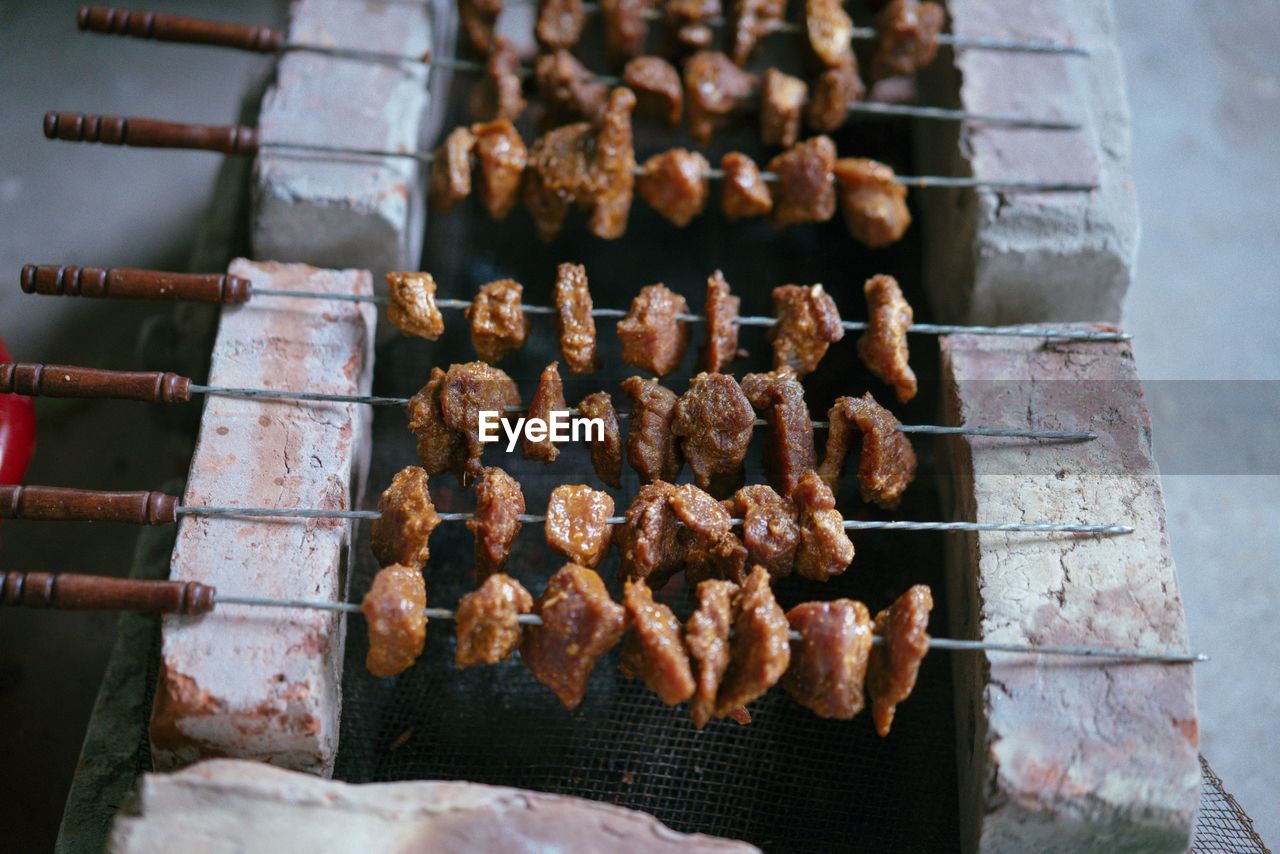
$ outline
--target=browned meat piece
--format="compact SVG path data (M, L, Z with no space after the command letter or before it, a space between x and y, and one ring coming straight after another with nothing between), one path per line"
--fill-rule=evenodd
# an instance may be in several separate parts
M540 239L550 241L558 234L571 207L576 203L581 204L588 196L591 183L591 152L594 142L595 130L589 122L577 122L553 129L536 140L531 149L522 192L522 200L534 220Z
M389 291L389 300L387 312L388 320L404 334L435 340L444 332L444 320L435 302L437 287L433 277L427 273L391 272L386 275Z
M548 464L558 458L559 450L552 438L552 412L567 412L568 408L564 398L563 383L558 370L558 362L552 362L541 374L539 383L536 388L527 413L529 419L539 418L546 423L548 430L544 438L537 440L531 438L527 423L522 440L523 455L527 459L539 460Z
M811 50L823 66L830 69L851 67L857 62L852 48L853 20L845 11L840 0L805 0L805 24Z
M727 368L738 354L738 340L739 328L737 322L741 299L731 295L729 286L720 270L716 270L708 279L705 312L707 327L707 340L704 359L706 371L717 374Z
M910 75L932 63L938 50L937 38L945 24L946 14L942 6L933 2L919 2L915 0L892 0L876 19L876 27L879 37L871 65L872 77L877 80L896 75Z
M488 577L479 587L461 598L455 612L456 638L455 662L459 669L482 664L495 664L510 657L520 645L522 630L517 617L532 610L533 600L528 591L517 581L501 572Z
M626 618L624 609L611 600L602 580L593 570L568 563L554 575L537 601L536 611L543 623L526 627L520 647L521 657L536 678L554 692L566 709L575 709L584 697L590 673L596 662L618 642L625 630Z
M378 505L379 517L373 521L371 528L371 548L381 567L398 564L422 568L429 559L429 540L433 531L441 522L428 490L428 473L419 466L408 466L398 472L380 498Z
M479 436L479 413L483 411L502 412L508 406L518 407L521 401L515 382L504 372L483 362L450 365L440 393L440 406L445 426L461 434L465 443L465 461L463 481L464 486L483 472L480 460L484 447Z
M472 518L466 521L466 526L474 536L477 577L484 578L502 570L522 526L519 516L527 510L520 482L499 468L490 467L484 469L475 488L475 508Z
M765 567L773 578L788 576L794 570L796 552L801 536L796 507L792 501L782 496L766 485L749 485L737 490L730 502L733 515L742 519L741 535L751 563Z
M361 610L366 620L369 640L365 666L374 676L383 677L393 676L409 668L422 653L425 642L426 620L424 612L426 605L425 581L419 568L401 565L391 565L380 570L362 601Z
M784 19L786 11L786 0L735 0L732 56L735 63L745 65L760 39L778 30Z
M535 82L545 110L544 126L553 127L569 122L583 120L591 122L598 121L603 114L608 95L608 87L594 80L594 75L567 50L557 50L539 57L535 65Z
M594 163L595 180L589 213L588 229L593 235L602 239L618 239L625 233L634 191L636 161L635 160L631 115L636 105L635 94L625 87L618 87L610 93L597 136Z
M768 336L773 343L775 369L789 368L799 376L803 376L815 370L831 344L844 338L844 330L839 313L834 301L821 284L809 286L787 285L775 288L772 293L777 323L769 329Z
M799 511L800 542L796 554L795 570L802 577L817 581L825 581L844 572L852 562L855 554L854 545L843 528L843 519L836 507L834 493L813 470L804 473L791 497Z
M895 174L891 167L873 160L860 158L842 158L836 162L834 169L844 221L851 235L868 247L877 248L891 244L900 239L910 225L912 218L906 203L907 187L897 182Z
M493 49L486 60L485 78L474 91L469 102L472 115L478 119L515 121L528 105L523 96L520 71L521 61L514 44L504 37L495 37Z
M926 585L915 585L902 594L889 608L878 612L875 621L875 634L883 637L883 644L871 650L866 686L871 701L873 718L878 735L888 736L897 705L909 696L916 682L920 663L928 651L930 638L927 632L929 614L933 606L931 591Z
M620 657L621 670L631 678L639 678L668 705L674 705L690 698L696 689L679 622L670 608L662 603L654 601L651 590L643 580L627 580L624 592L624 607L627 613L630 631L624 639Z
M690 709L691 718L695 727L701 729L714 715L717 695L730 659L729 635L732 628L735 601L739 592L738 585L728 581L710 580L699 583L697 587L698 607L686 623L685 641L696 680L696 686Z
M672 428L678 397L655 380L631 377L621 382L621 387L632 401L631 419L627 439L627 456L629 462L639 475L641 482L658 481L675 481L683 465L683 456Z
M829 432L823 460L818 472L833 492L837 492L847 456L855 435L860 435L861 446L858 479L862 500L889 510L897 508L902 494L915 477L917 459L908 437L898 429L902 425L894 415L876 402L869 392L861 398L839 397L829 412Z
M755 162L747 155L737 152L729 152L722 157L721 166L725 173L722 191L722 211L729 221L762 216L771 212L773 205L772 196Z
M585 269L582 265L562 263L558 266L555 290L556 320L561 354L570 370L575 373L590 373L596 368L598 361L596 350L596 329L592 313L593 305Z
M709 144L716 129L722 126L741 100L753 93L757 82L755 76L744 71L736 65L722 52L700 51L688 59L684 67L684 83L690 134L701 146Z
M872 642L871 620L867 608L860 602L847 599L840 599L828 602L810 602L797 605L786 614L791 628L801 633L802 639L791 643L792 661L782 680L783 686L795 700L821 717L845 720L854 718L864 708L864 684Z
M742 586L736 601L730 645L730 662L716 698L716 717L723 717L761 696L781 678L790 661L789 624L785 614L773 596L767 571L757 565Z
M760 121L761 143L767 146L790 147L797 142L809 89L803 80L784 73L770 67L763 76L760 97Z
M622 361L658 376L665 376L676 369L683 358L691 336L688 325L677 317L689 313L689 307L684 297L669 290L663 283L643 287L633 301L628 314L616 327L622 346Z
M527 150L518 132L508 119L499 119L472 127L476 137L475 153L479 169L479 196L487 211L494 220L500 221L506 218L518 200L523 173L528 159Z
M767 170L778 176L771 188L773 203L771 223L778 228L800 223L823 222L831 219L836 210L836 195L833 180L833 169L836 158L836 149L832 140L825 136L818 136L797 144L770 161Z
M557 50L571 48L577 44L581 36L586 20L586 15L582 0L538 0L538 14L534 30L536 39L544 50Z
M474 51L481 54L488 54L494 45L494 32L497 19L503 9L503 0L458 0L459 14L467 42Z
M450 470L462 481L467 455L464 437L445 423L441 405L441 397L446 377L445 371L433 366L430 379L417 394L412 397L406 407L409 429L418 437L417 453L423 467L429 475L437 475Z
M914 398L917 391L917 379L909 364L909 355L906 334L913 321L913 310L906 301L896 280L892 276L876 275L863 284L869 310L868 328L857 341L858 354L871 372L894 389L899 402L904 403Z
M668 500L675 489L670 483L661 480L642 485L625 514L625 521L619 525L615 535L621 559L620 574L625 578L644 579L653 589L660 589L683 564L684 555L679 535L680 527Z
M733 532L731 514L725 505L692 484L684 484L671 491L667 500L678 521L683 525L678 534L678 549L683 554L687 582L691 584L710 579L722 579L742 582L746 576L747 549Z
M444 144L437 149L431 168L429 201L434 211L449 212L471 194L471 155L476 139L467 127L456 127L446 138Z
M683 227L703 212L709 192L708 171L711 165L699 152L676 148L652 156L643 165L643 174L636 179L636 188L640 196L653 208L678 227Z
M771 485L784 496L791 497L802 475L817 465L812 425L802 386L792 371L785 369L769 373L747 375L742 382L744 392L755 409L769 423L764 462L766 475Z
M614 501L610 495L583 485L566 485L557 486L552 492L547 505L545 528L547 541L551 548L576 563L589 568L597 567L606 554L612 538L612 525L608 520L614 513Z
M710 19L720 16L722 12L720 0L665 0L664 15L671 41L675 42L675 53L682 53L688 50L704 50L712 44L715 34L709 23Z
M728 495L741 485L744 477L743 463L753 432L755 413L737 381L730 375L718 373L700 373L691 380L688 390L677 402L671 431L682 438L681 447L700 487L719 497Z
M494 364L524 345L530 326L521 306L522 285L512 279L503 279L483 285L464 312L470 323L471 338L477 353L483 361Z
M667 60L656 56L638 56L626 63L623 73L623 84L633 90L637 98L637 114L652 117L662 121L672 128L679 126L683 108L683 97L679 73Z
M604 426L602 438L589 440L589 451L593 467L598 477L605 483L616 488L621 487L622 447L618 419L611 397L607 392L597 392L582 399L578 406L580 417L592 419L599 419Z
M610 66L616 68L644 52L648 31L648 22L645 16L651 5L649 0L601 0L600 6L603 23L606 58ZM625 85L632 86L624 74Z
M821 73L814 85L807 112L807 123L812 130L824 133L834 132L844 124L848 117L849 105L864 98L866 90L858 72L856 62L844 66L828 69Z

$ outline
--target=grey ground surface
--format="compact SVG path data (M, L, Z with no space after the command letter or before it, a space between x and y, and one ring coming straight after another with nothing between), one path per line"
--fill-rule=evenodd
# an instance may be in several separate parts
M1271 611L1280 601L1280 527L1275 522L1280 504L1280 348L1273 339L1280 307L1280 51L1280 5L1270 0L1161 0L1116 0L1134 122L1134 161L1144 230L1138 276L1127 313L1154 410L1157 456L1165 473L1171 535L1195 645L1215 657L1199 671L1203 750L1270 841L1280 840L1280 768L1276 763L1274 722L1280 718L1280 624ZM240 95L264 66L259 58L219 51L152 45L78 34L73 25L75 2L0 2L0 80L4 120L0 133L0 330L19 359L136 367L139 328L156 308L24 297L17 290L17 270L24 261L181 267L190 249L217 165L213 154L127 152L43 141L38 124L45 109L131 113L210 122L232 122ZM114 628L112 617L7 613L0 616L0 822L11 850L40 850L50 846ZM29 482L109 488L151 488L186 468L182 453L165 445L160 422L141 404L114 403L97 406L40 406L41 445ZM0 561L6 569L57 569L124 573L129 562L135 529L5 523ZM150 5L237 20L279 21L280 2L170 0Z

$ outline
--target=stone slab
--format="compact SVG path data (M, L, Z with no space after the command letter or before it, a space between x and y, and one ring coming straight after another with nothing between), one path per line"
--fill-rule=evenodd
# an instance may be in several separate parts
M319 773L331 773L338 737L344 621L330 612L273 610L219 604L215 612L198 617L166 617L163 622L160 671L150 730L156 768L172 768L205 756L249 757ZM358 503L367 471L371 416L367 406L209 396L206 403L183 502L188 505L349 508ZM256 297L248 304L224 309L212 353L209 385L368 395L371 383L376 315L371 303ZM170 577L213 584L221 593L286 598L344 598L351 537L350 521L184 517L170 563ZM260 287L340 293L371 293L369 272L236 260L228 270Z
M1080 131L1019 129L978 124L921 123L916 134L917 168L922 174L967 175L990 180L1013 179L1098 183L1100 189L1089 193L999 193L986 190L930 190L916 192L926 239L925 284L936 316L951 323L1001 324L1047 321L1119 321L1133 273L1139 231L1135 191L1129 168L1130 122L1110 0L949 0L950 27L956 35L1050 40L1087 46L1093 53L1087 57L967 50L944 53L921 78L921 98L924 103L949 104L978 113L1007 113L1080 122Z
M1128 524L1137 530L1131 535L1096 537L983 532L948 540L950 629L957 635L997 641L1179 651L1188 649L1184 615L1166 530L1159 472L1152 456L1150 421L1129 343L1048 343L1030 338L951 336L941 340L944 423L1094 430L1100 438L1084 443L1033 443L1004 439L954 439L945 446L951 477L943 478L947 518L992 522L1009 520ZM1081 660L992 653L953 656L963 844L967 851L1185 851L1190 843L1199 795L1198 726L1192 665L1118 663L1104 666Z

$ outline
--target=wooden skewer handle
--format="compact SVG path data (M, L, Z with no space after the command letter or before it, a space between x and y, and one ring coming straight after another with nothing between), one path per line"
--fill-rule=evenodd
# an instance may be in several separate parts
M68 398L102 398L161 403L179 403L191 400L190 379L173 373L165 372L123 372L71 366L0 362L0 393L14 393L23 395Z
M177 497L162 492L148 491L99 491L39 486L0 485L0 517L40 521L88 521L117 522L144 525L170 524L177 521Z
M80 6L77 16L77 24L81 30L109 34L125 35L143 39L222 46L243 50L265 53L277 52L283 44L284 36L282 32L268 27L208 20L143 10L136 10L99 6Z
M196 615L211 612L215 604L215 588L193 581L186 582L130 579L63 573L25 572L0 572L0 606L9 606L71 610L107 610Z
M228 125L204 125L163 121L153 119L52 111L45 114L43 125L44 135L50 139L139 147L210 150L230 155L252 155L257 153L259 144L256 128Z
M20 280L23 292L30 293L98 298L168 300L228 304L246 303L250 296L250 281L244 278L227 274L201 274L168 272L129 268L106 268L26 264L22 269Z

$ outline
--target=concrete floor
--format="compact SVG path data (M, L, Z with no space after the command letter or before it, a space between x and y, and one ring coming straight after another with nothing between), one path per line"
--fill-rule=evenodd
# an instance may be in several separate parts
M1280 211L1275 204L1280 175L1280 6L1269 0L1236 0L1229 15L1209 0L1117 0L1118 16L1134 121L1134 165L1144 229L1138 279L1127 310L1153 409L1157 454L1164 472L1170 531L1195 646L1215 657L1199 670L1203 752L1257 821L1264 839L1280 840L1280 769L1275 760L1273 723L1280 717L1280 624L1269 610L1280 602L1280 513L1280 351L1272 337L1280 307ZM232 122L240 94L265 67L260 58L219 51L151 45L76 33L73 2L20 3L0 1L0 81L6 121L0 124L0 330L18 359L136 367L139 328L155 307L23 297L13 280L24 261L180 268L192 244L218 161L212 154L133 152L44 142L38 127L47 109L130 113L207 122ZM110 616L7 613L0 615L0 821L12 850L41 850L50 846L115 624ZM160 421L143 405L40 406L41 445L29 481L106 488L153 488L186 467L182 450L166 446ZM58 527L6 522L1 560L5 568L125 572L135 531L118 527ZM169 0L164 9L267 22L280 20L280 2Z

